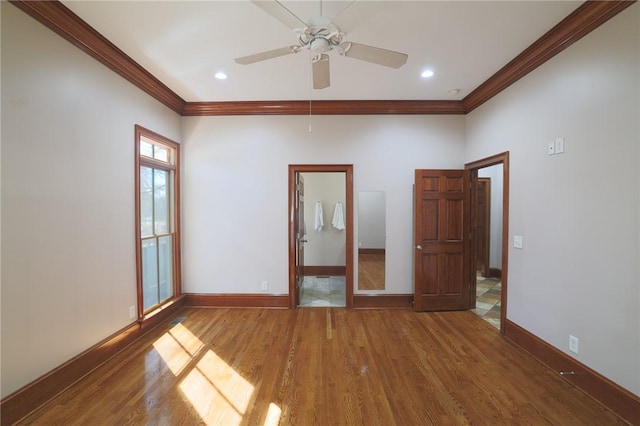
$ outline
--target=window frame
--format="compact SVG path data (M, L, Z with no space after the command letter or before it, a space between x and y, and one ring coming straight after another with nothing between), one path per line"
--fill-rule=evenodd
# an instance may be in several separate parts
M181 270L181 233L180 210L180 144L139 125L135 125L134 149L135 153L134 193L135 197L135 232L137 307L137 321L142 322L156 312L182 295ZM173 230L169 229L168 235L172 235L172 269L173 273L172 282L173 296L144 311L142 264L142 255L141 208L140 171L142 166L169 171L169 180L166 188L173 188L168 198L173 205L169 208ZM168 148L170 161L166 162L142 155L140 151L140 143L143 138L151 141L155 144Z

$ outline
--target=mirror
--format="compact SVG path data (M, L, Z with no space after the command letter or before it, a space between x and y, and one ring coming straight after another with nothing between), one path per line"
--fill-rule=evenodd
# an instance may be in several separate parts
M358 210L358 290L385 290L385 257L386 235L386 210L385 193L381 191L363 191L359 193Z

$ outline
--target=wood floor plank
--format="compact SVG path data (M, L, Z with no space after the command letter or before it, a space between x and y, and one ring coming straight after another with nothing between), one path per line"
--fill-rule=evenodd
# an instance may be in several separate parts
M624 422L498 334L494 328L470 312L416 313L410 310L349 310L341 308L311 308L287 310L187 308L178 313L183 321L159 326L28 417L21 424L71 425L154 424L262 425L283 424L306 425L376 425L555 424L620 425Z

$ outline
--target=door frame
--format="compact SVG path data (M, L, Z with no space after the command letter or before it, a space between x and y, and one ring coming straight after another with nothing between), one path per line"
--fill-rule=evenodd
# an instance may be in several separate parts
M479 169L499 164L503 164L503 195L502 218L502 254L501 277L501 301L500 324L500 334L504 335L507 310L507 289L508 267L509 234L509 150L489 157L465 164L465 170L469 171L471 176L477 177L477 173ZM474 245L470 243L470 263L475 266L475 249ZM470 231L471 235L470 241L475 241L475 229L472 222ZM475 297L475 288L470 293L470 297ZM474 286L476 282L474 272L473 279ZM474 203L475 197L472 197L472 203ZM470 207L475 209L475 204Z
M291 309L297 308L295 289L295 266L296 245L294 204L295 202L295 180L297 174L304 173L345 173L345 251L346 249L345 257L346 305L347 308L353 308L353 283L354 279L353 274L354 252L353 239L354 233L353 210L353 164L293 164L288 166L288 210L289 214L288 221L289 269L289 304Z
M485 211L484 213L485 221L484 225L485 229L485 237L482 243L484 247L484 255L482 259L482 275L489 278L490 270L490 232L491 228L490 224L491 210L490 206L491 196L491 178L481 177L477 177L477 183L485 182ZM471 217L475 220L470 224L474 227L477 222L477 215L475 215L476 209ZM477 246L477 241L473 241L472 244L476 244L474 247L478 247ZM477 257L476 260L476 272L477 270ZM477 196L477 191L473 194ZM472 199L473 200L477 200L477 197Z

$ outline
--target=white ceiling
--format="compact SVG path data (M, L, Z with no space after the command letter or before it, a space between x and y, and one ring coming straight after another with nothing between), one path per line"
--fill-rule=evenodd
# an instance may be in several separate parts
M394 69L341 56L331 51L331 87L312 91L309 51L305 51L249 65L237 65L233 58L296 44L296 37L289 28L249 1L74 1L62 0L64 4L186 101L316 100L460 100L579 6L583 1L415 1L356 2L352 14L360 20L346 36L346 40L406 53L410 58L402 68ZM303 20L320 14L320 1L281 1L284 5ZM334 17L350 2L324 0L322 4L323 15ZM422 79L419 73L428 67L436 73L431 79ZM228 80L220 81L213 77L219 70L228 74ZM460 92L454 96L448 92L457 88Z

